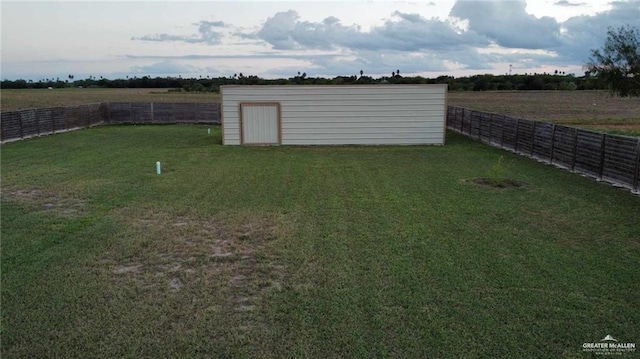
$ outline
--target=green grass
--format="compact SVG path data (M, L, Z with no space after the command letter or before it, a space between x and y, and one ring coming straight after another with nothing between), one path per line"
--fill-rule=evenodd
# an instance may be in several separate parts
M234 357L573 358L585 358L581 343L598 341L608 334L622 341L640 341L640 313L640 196L448 133L446 146L370 147L221 147L219 127L209 137L204 126L122 126L95 128L2 145L2 358L19 357ZM495 189L474 184L468 180L484 176L502 155L507 163L505 177L527 185L516 188ZM155 175L155 161L163 163L163 174Z

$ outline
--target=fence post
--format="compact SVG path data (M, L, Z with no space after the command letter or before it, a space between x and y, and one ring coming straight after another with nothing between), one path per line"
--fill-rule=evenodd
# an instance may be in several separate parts
M65 105L63 114L63 118L65 125L65 131L67 131L69 130L69 126L67 118L67 111L68 107L66 106Z
M482 124L481 117L480 117L476 115L475 118L479 120L477 120L478 124L478 139L481 143L482 141L481 135L482 131ZM477 111L472 111L472 119L474 118L473 113L480 113Z
M599 174L599 180L601 181L603 180L604 168L605 150L606 138L606 134L604 133L602 134L601 145L600 163Z
M515 133L516 131L515 140L515 144L514 149L515 153L518 153L519 132L519 118L516 118L516 124Z
M25 110L21 111L20 112L19 120L20 130L20 138L23 139L24 139L23 127L22 118L22 112Z
M551 147L549 163L552 164L553 164L553 160L555 149L555 142L556 126L557 125L553 124L553 127L551 139Z
M501 148L504 148L504 137L506 122L506 117L503 113L502 118L502 125L501 138L500 145L501 143Z
M41 134L40 131L40 124L39 117L37 111L39 110L35 109L34 110L34 117L36 125L37 135L39 138Z
M574 128L573 145L572 156L571 171L574 172L575 172L575 164L577 155L578 135L579 130L576 128Z
M633 189L634 193L640 193L640 162L640 139L639 137L638 142L636 148L636 158L635 173L633 183Z
M533 125L532 142L532 146L530 154L530 157L533 157L535 146L536 140L535 142L536 136L536 123L537 125L538 121L533 121Z
M492 134L493 124L493 117L494 117L493 113L491 113L489 119L489 144L493 143L492 142L492 140L493 132Z

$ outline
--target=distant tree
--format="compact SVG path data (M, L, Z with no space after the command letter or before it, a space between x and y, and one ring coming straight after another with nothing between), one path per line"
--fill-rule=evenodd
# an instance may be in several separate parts
M392 77L395 77L395 72L392 72Z
M362 78L363 74L363 70L360 70L360 75Z
M396 75L399 76L400 76L400 71L398 68L396 71Z
M598 80L604 84L614 93L624 97L629 96L640 96L640 29L628 25L616 29L608 28L607 37L603 48L591 51L591 56L585 66L589 73L596 76Z

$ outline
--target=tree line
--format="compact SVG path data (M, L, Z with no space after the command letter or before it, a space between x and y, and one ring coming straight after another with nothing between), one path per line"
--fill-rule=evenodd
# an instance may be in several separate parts
M571 74L557 73L498 75L485 74L461 77L445 76L430 78L419 76L403 76L395 71L389 76L372 77L367 75L361 70L359 74L348 76L337 76L332 78L320 77L311 77L304 73L287 78L267 79L254 75L235 74L231 76L190 78L176 77L155 77L147 76L112 79L89 77L85 79L74 80L54 78L35 81L19 79L14 81L4 79L1 83L2 89L18 89L79 88L166 88L176 92L218 92L221 85L346 85L369 84L447 84L450 91L484 91L507 90L582 90L605 89L607 86L588 74L578 77Z

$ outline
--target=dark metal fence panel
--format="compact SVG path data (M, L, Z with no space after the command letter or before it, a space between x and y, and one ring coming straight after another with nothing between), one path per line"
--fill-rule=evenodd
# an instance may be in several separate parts
M491 142L491 114L487 113L480 113L479 118L478 116L479 122L479 137L481 141L489 143Z
M491 114L490 117L490 141L493 145L502 147L504 140L504 116Z
M136 124L153 123L153 103L132 102L130 105L130 122Z
M20 111L12 111L10 112L4 112L0 113L0 135L3 142L7 140L16 139L22 138L21 123L21 115Z
M39 134L49 134L53 133L53 120L52 113L51 109L45 108L43 109L36 109L35 112Z
M220 105L217 103L195 103L196 109L196 122L201 123L220 123Z
M86 126L86 121L84 117L84 110L80 107L65 107L65 116L66 126L68 130L74 129L78 129L82 128Z
M542 122L457 108L449 107L447 111L447 121L448 128L484 142L576 172L623 187L628 188L636 193L640 192L640 138L627 136L614 135Z
M220 103L173 103L111 102L68 107L60 107L6 111L1 113L0 124L0 143L59 132L106 124L143 124L156 123L160 124L193 123L220 124Z
M516 151L517 147L517 142L518 138L517 134L518 128L518 120L514 118L506 116L504 117L503 130L503 138L502 147L511 150Z
M131 118L131 107L130 103L108 103L109 122L114 124L127 123L132 123Z
M55 108L51 108L52 114L52 121L54 129L53 133L62 131L66 131L68 129L66 124L65 117L65 108L63 107L57 107Z
M480 139L480 129L481 123L480 119L481 117L481 113L476 111L471 111L469 116L470 120L470 131L469 133L472 137Z
M169 103L154 103L153 110L154 123L175 123L175 115L174 108L173 104Z
M461 113L462 119L462 132L467 134L471 134L472 133L471 126L471 115L472 111L467 109L462 109Z
M534 136L532 157L542 160L550 161L552 157L553 148L552 143L553 140L554 124L536 121L535 123Z
M516 147L517 145L517 152L520 153L525 154L529 156L533 153L534 145L535 121L523 119L518 119L517 140Z
M555 134L553 140L553 153L552 160L553 164L566 169L572 170L574 167L574 163L575 159L574 154L577 129L565 126L555 125Z
M38 126L38 121L36 117L36 109L29 109L27 110L22 110L20 116L20 120L22 124L22 137L25 138L37 136L39 135Z
M612 136L606 135L604 143L604 156L602 174L602 179L611 182L618 183L623 186L633 189L633 183L636 172L636 161L637 155L636 153L638 140L636 138L619 136Z
M581 129L578 129L576 147L575 161L574 170L593 177L600 178L601 160L603 148L603 134Z
M195 104L191 103L175 103L174 106L175 116L175 120L180 123L195 123L196 111Z

